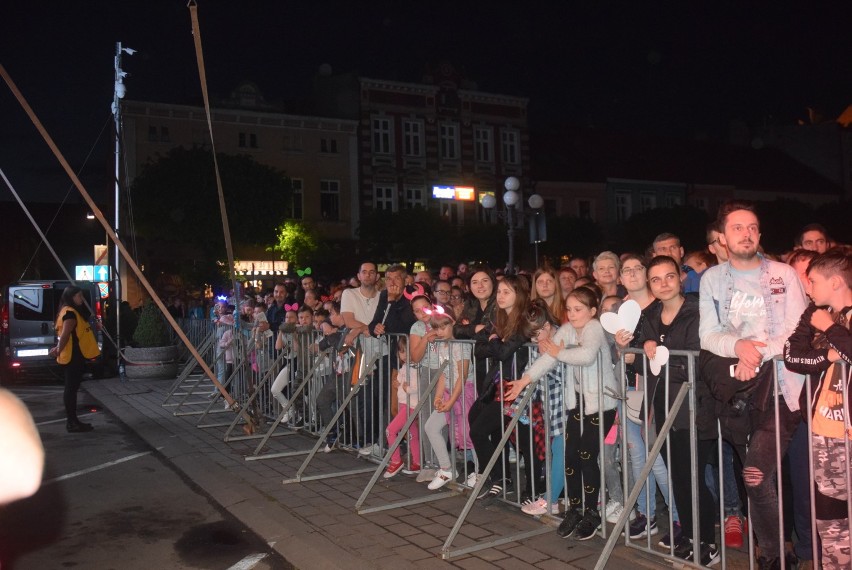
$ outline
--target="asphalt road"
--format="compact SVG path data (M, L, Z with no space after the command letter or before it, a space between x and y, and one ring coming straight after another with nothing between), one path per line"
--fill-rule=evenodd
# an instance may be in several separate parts
M158 454L81 390L79 399L81 420L92 423L96 431L82 434L67 434L62 405L62 387L50 380L30 382L8 387L27 404L38 426L46 451L46 466L42 488L32 497L0 508L0 569L5 570L39 570L68 568L95 569L241 569L275 570L291 568L274 550L212 501L190 481L183 478Z

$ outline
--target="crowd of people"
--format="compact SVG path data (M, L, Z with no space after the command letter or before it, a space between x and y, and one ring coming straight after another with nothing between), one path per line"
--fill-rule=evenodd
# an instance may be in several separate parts
M426 270L412 275L401 265L390 265L381 277L376 262L363 262L354 278L323 286L311 275L274 285L271 291L249 291L238 302L217 302L214 317L222 325L231 325L238 310L256 347L256 365L269 356L262 339L274 337L276 350L293 350L293 332L316 330L321 338L318 350L356 346L386 363L373 375L371 395L363 398L362 421L355 445L365 456L405 438L407 460L397 447L384 476L421 473L420 423L437 461L427 487L438 490L456 477L448 443L463 451L470 467L465 484L481 489L484 502L504 495L511 474L502 460L485 471L513 414L529 414L510 445L524 462L526 475L518 501L527 515L565 514L557 534L584 541L628 510L626 532L633 540L658 534L656 489L667 502L671 523L659 543L676 556L710 566L719 561L718 520L727 547L741 548L749 524L756 534L759 568L813 567L812 543L819 541L820 568L850 568L847 441L852 433L846 412L852 345L848 321L852 307L852 249L833 242L818 223L801 229L791 251L777 256L760 249L760 224L753 204L743 201L726 202L706 231L706 249L686 253L677 235L661 233L645 251L617 254L606 250L589 260L577 257L561 268L541 267L531 273L499 274L484 266L443 265L435 276ZM657 430L665 423L683 385L692 389L696 409L682 404L670 423L669 451L658 456L636 504L628 505L617 471L619 443L627 448L629 482L637 480ZM601 324L602 313L617 313L625 303L635 303L642 312L636 326L608 332ZM330 373L317 398L318 414L329 423L343 389ZM617 419L631 390L645 400L642 414L619 431ZM422 384L437 379L428 416L413 419L407 438L402 429L423 395ZM780 529L776 477L780 475L790 495L784 499L786 529ZM221 333L219 379L226 378L230 340ZM658 373L650 372L643 362L674 351ZM697 457L698 488L692 488L692 456ZM511 406L532 392L528 411ZM272 385L272 393L286 407L281 385ZM388 351L387 335L406 335ZM811 513L815 511L819 536L811 537ZM338 433L331 432L324 450L332 451ZM776 472L776 452L785 458L781 475ZM809 439L813 447L813 477L809 476ZM603 452L607 471L602 478L598 458ZM815 509L810 509L810 489L816 485ZM544 457L550 453L552 469L546 474ZM693 504L699 507L694 529ZM717 454L721 434L723 454Z

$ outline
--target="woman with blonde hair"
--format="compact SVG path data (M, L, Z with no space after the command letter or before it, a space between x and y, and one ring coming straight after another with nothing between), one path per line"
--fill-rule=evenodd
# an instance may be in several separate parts
M555 321L561 324L565 322L565 306L558 274L553 268L545 266L538 269L533 276L530 300L541 299L546 305L551 315Z

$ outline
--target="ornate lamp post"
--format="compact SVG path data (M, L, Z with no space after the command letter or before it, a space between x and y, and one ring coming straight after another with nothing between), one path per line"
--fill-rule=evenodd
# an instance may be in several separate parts
M518 191L520 187L520 182L518 178L511 176L504 181L505 192L503 194L502 199L506 207L506 211L505 215L508 229L507 231L509 243L508 255L507 274L513 274L515 269L514 258L514 251L515 225L514 212L520 201L521 196ZM492 209L496 207L497 201L495 196L487 195L482 198L481 205L487 209ZM543 204L543 198L537 194L533 194L529 199L528 204L535 209L539 209ZM537 247L536 245L536 263L538 262Z

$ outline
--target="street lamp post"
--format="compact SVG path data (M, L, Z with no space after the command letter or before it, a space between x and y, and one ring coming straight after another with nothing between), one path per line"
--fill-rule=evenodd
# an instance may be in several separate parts
M521 196L518 191L520 187L520 181L515 176L510 176L505 180L504 185L505 191L502 198L506 206L506 219L508 228L507 232L509 241L507 274L513 274L515 269L514 258L514 247L515 229L514 211L520 201ZM484 208L489 209L495 208L497 204L496 197L489 195L485 195L482 199L481 203ZM541 208L543 204L543 198L537 194L533 194L529 199L529 205L535 209ZM538 262L537 244L536 245L536 265Z
M115 160L114 225L113 229L117 239L119 235L120 207L119 209L120 197L121 132L121 123L120 100L126 96L126 88L123 81L127 74L121 67L122 53L132 55L137 51L131 48L123 47L121 42L117 42L114 63L115 76L114 81L114 96L112 104L112 113L114 117L115 133L114 148ZM117 242L114 247L114 267L113 294L111 304L115 310L116 330L115 339L119 365L121 360L120 315L121 284L119 270L120 250Z

